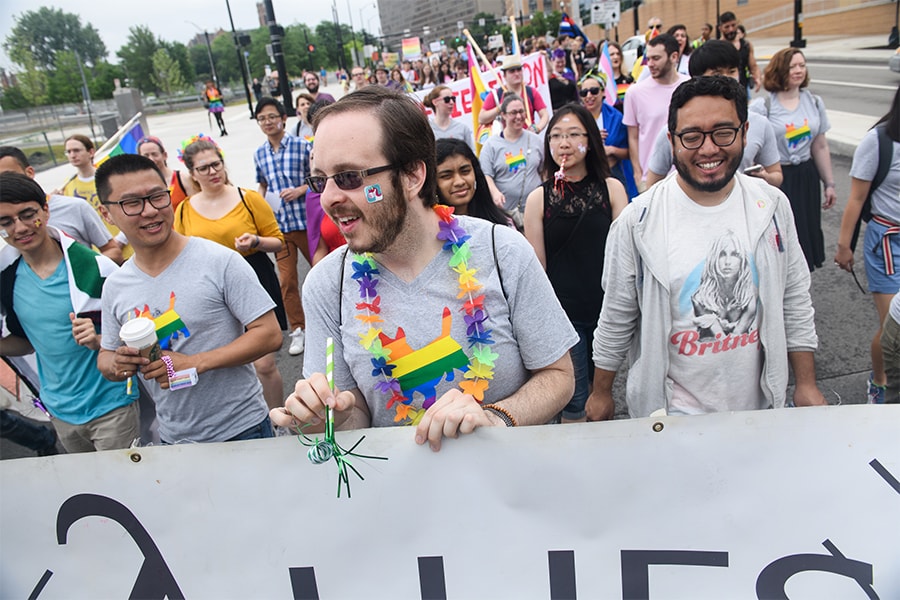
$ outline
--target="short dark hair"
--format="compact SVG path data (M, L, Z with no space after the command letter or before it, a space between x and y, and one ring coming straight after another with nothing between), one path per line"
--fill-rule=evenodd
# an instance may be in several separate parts
M265 106L271 106L275 107L279 115L283 117L287 115L284 105L273 97L265 96L260 99L257 104L254 111L254 116L258 116Z
M570 103L561 107L555 111L546 128L546 134L544 138L544 158L542 166L542 173L545 179L549 179L560 167L552 155L550 148L550 130L564 117L571 114L577 118L586 131L588 139L588 151L584 159L588 174L595 176L602 181L611 176L610 169L600 131L595 119L585 107L579 104Z
M307 122L311 123L316 113L323 108L330 105L334 103L333 99L322 97L317 100L311 104L307 111Z
M74 140L82 143L86 150L90 151L94 149L94 144L91 139L86 136L82 134L73 134L66 138L64 144L71 140Z
M382 132L382 151L388 163L397 169L392 176L392 183L396 188L400 186L399 171L413 172L417 163L422 162L426 168L425 182L418 194L427 208L436 204L436 177L435 140L433 131L425 114L416 101L404 94L378 85L361 89L344 96L338 101L317 111L312 122L314 132L323 120L331 116L355 112L372 113Z
M8 157L13 157L23 170L28 168L30 165L26 156L22 150L13 146L0 146L0 159Z
M304 75L304 79L305 81L306 77L312 76L313 77L317 80L315 81L320 81L319 76L318 74L312 71L307 71Z
M710 40L694 50L689 61L689 72L692 77L702 76L707 71L712 69L733 68L740 68L740 56L738 51L731 42L720 40Z
M650 39L647 45L650 46L656 46L663 45L667 55L679 52L679 45L674 36L664 33Z
M95 175L95 185L100 203L106 203L110 197L111 191L110 178L115 175L124 175L146 171L153 171L159 176L163 184L167 184L163 175L153 161L143 156L127 153L110 157L97 168Z
M47 205L46 195L44 191L36 181L23 174L10 171L0 174L0 203L17 204L22 204L30 202L34 202L43 207Z
M736 14L730 11L727 11L720 14L718 21L719 25L733 21L737 20Z
M674 133L676 129L678 112L687 102L696 97L701 96L720 97L731 101L734 105L740 122L744 123L747 119L747 98L746 91L739 82L729 77L718 76L692 78L680 84L673 93L670 103L668 117L668 131Z

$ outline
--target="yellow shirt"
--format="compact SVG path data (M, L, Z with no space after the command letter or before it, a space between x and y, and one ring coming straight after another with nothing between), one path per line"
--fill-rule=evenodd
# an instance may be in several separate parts
M62 194L66 196L81 198L88 202L98 214L105 225L113 237L119 234L120 230L105 219L100 209L101 204L96 190L94 176L85 181L76 174L66 183L63 189ZM128 244L123 249L123 258L128 259L133 255L133 248Z
M284 238L271 207L259 193L242 188L243 202L239 202L223 217L213 220L200 215L191 205L189 197L179 204L175 212L175 230L184 235L200 237L216 242L231 249L235 250L235 239L246 233L254 234L263 237L275 237L283 242ZM255 253L256 249L240 253L245 256Z

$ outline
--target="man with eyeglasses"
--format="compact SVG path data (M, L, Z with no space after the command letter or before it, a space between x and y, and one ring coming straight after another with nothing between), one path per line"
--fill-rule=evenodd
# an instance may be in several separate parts
M174 213L166 181L153 162L142 156L125 154L110 158L99 167L96 176L98 193L112 220L126 233L135 250L134 257L108 278L102 297L102 341L97 366L106 379L121 383L137 375L156 405L162 443L216 442L273 437L273 432L259 381L251 362L282 347L282 336L273 310L274 304L248 263L237 253L204 238L183 236L174 230ZM124 345L118 335L123 324L137 316L153 320L162 355L152 362L136 349Z
M625 95L623 121L628 130L628 147L635 180L640 191L646 190L646 173L649 156L658 132L665 127L666 113L672 93L679 83L688 77L677 72L679 57L678 43L672 35L662 34L651 39L646 48L647 66L651 76L629 87Z
M648 29L645 33L645 41L649 41L653 36L661 33L663 25L662 21L659 17L653 16L648 19Z
M375 87L350 94L317 114L315 158L309 186L321 195L322 206L347 240L348 250L332 252L312 269L303 288L309 322L303 376L283 406L269 413L276 424L287 427L303 423L321 431L326 404L333 408L336 429L408 425L415 428L415 441L438 451L444 438L470 433L479 427L540 424L550 421L570 399L574 388L573 367L567 350L578 340L529 243L513 229L480 219L454 215L449 207L436 205L435 141L426 117L413 100L396 92ZM334 339L333 393L326 379L326 340Z
M359 90L365 88L369 83L365 71L363 67L356 66L352 68L351 72L351 76L354 86L354 90Z
M305 199L307 191L305 165L309 164L310 147L303 139L286 132L287 115L283 105L273 98L264 98L256 105L255 114L260 128L267 138L254 154L259 192L274 208L279 227L284 236L284 245L282 250L276 254L282 296L290 329L289 355L298 355L303 352L305 320L301 299L298 270L298 255L302 254L307 262L311 262L307 233L307 219Z
M512 93L524 100L526 112L524 123L524 128L534 133L540 133L546 126L549 121L549 115L545 102L536 89L524 83L523 63L520 55L504 55L501 68L505 80L503 87L494 87L484 100L483 105L478 117L480 125L489 125L499 115L503 97L505 93Z
M763 179L769 184L777 187L781 184L783 177L774 131L766 117L751 111L748 115L748 129L747 140L740 168L743 172ZM692 52L689 63L689 72L692 77L703 76L721 75L738 79L740 60L738 52L731 43L721 40L712 40ZM672 150L667 130L663 129L658 135L648 162L647 183L648 187L663 179L673 165Z
M797 383L792 402L798 406L826 404L816 384L813 354L817 346L808 268L798 241L789 201L780 190L752 177L737 173L747 138L747 99L740 83L726 76L699 77L681 84L671 97L668 127L677 172L631 202L613 224L608 238L604 269L604 301L593 342L594 386L586 408L590 421L613 417L612 382L626 356L630 357L626 396L629 415L636 418L658 414L692 414L785 407L789 363Z
M63 446L71 453L127 448L139 437L137 389L129 389L123 380L108 382L96 368L100 339L97 327L100 321L101 293L105 281L117 271L116 264L48 224L49 210L44 191L32 178L17 172L2 172L0 176L0 235L7 244L0 252L0 308L9 335L0 339L0 355L21 356L35 352L37 359L42 402L53 417L54 427Z

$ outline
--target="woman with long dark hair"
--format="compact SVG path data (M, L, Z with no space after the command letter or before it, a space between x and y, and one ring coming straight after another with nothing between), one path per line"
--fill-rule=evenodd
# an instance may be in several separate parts
M900 355L895 354L890 360L883 352L882 335L884 331L895 332L900 321L900 264L895 266L895 261L900 261L900 236L891 233L900 223L900 87L898 87L890 109L866 135L855 151L850 171L851 180L850 195L843 215L835 259L835 264L852 273L854 260L851 242L866 200L871 195L870 204L871 220L867 223L863 245L864 263L868 284L878 315L878 327L871 344L872 372L868 380L867 393L869 403L885 403L885 385L891 381L887 371L893 371L894 387L900 383ZM883 164L881 149L890 145L890 160ZM897 402L900 389L893 387L892 402ZM893 333L894 344L900 343L900 336Z
M688 34L686 26L682 24L676 24L669 28L667 33L675 38L679 45L679 63L677 69L679 73L686 75L690 75L688 67L689 63L689 56L692 50L691 41Z
M602 276L606 241L611 223L628 203L624 186L611 175L600 132L593 116L583 106L570 104L555 112L547 128L542 169L544 183L528 195L525 212L525 235L534 248L563 307L579 335L579 342L571 350L576 382L574 395L562 413L563 422L585 421L586 407L593 367L591 356L591 346L603 299Z
M487 220L502 225L511 225L511 220L493 201L486 178L477 157L466 142L458 139L447 138L436 140L437 188L440 203L453 206L457 215L467 215Z

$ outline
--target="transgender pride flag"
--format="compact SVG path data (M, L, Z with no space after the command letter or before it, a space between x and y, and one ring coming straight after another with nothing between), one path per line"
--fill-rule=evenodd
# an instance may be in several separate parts
M601 48L600 58L598 64L598 68L606 76L605 93L605 100L608 105L612 106L616 104L617 98L617 85L615 81L614 71L611 65L611 58L608 51L608 42L604 41Z

